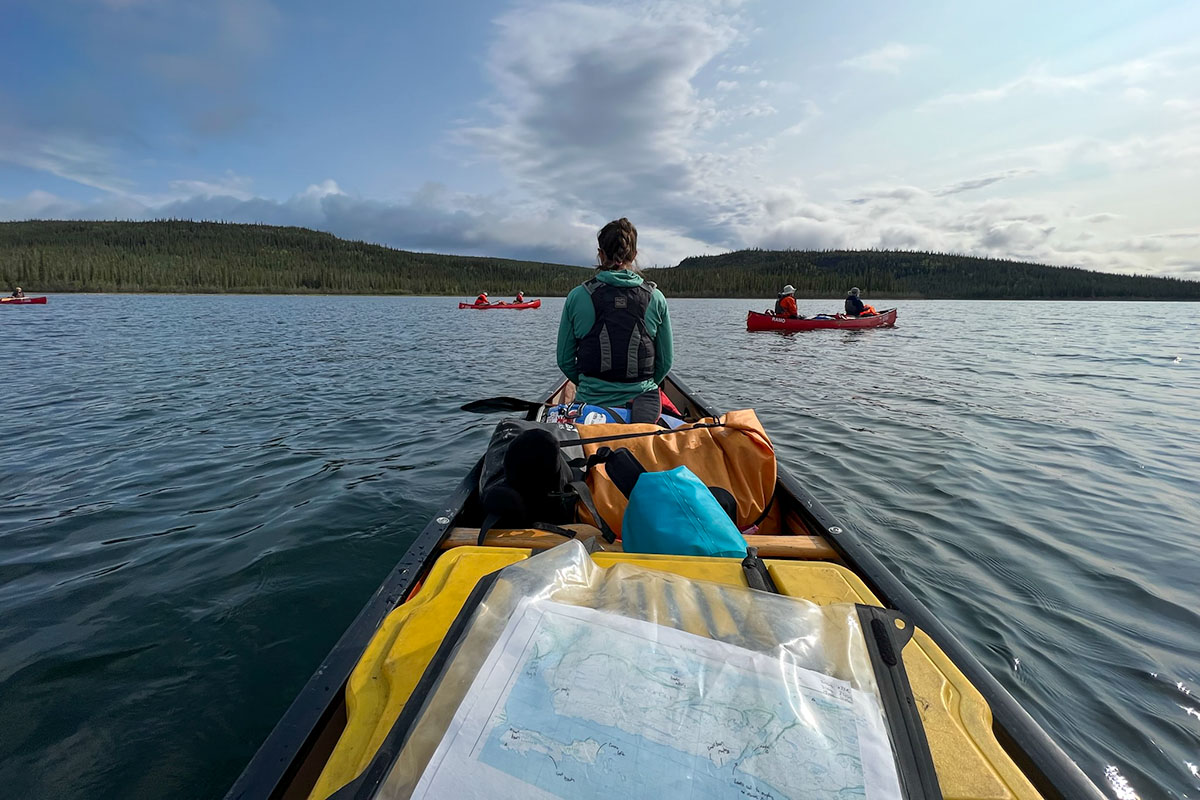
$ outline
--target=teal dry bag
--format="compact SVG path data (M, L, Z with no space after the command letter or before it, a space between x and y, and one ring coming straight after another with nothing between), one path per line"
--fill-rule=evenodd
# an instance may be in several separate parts
M745 557L746 541L708 487L684 465L668 471L641 473L631 491L622 524L623 550L629 552L696 556Z

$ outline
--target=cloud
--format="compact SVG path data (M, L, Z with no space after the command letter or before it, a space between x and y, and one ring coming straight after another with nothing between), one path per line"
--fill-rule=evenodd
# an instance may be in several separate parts
M1200 271L1200 258L1168 257L1164 259L1164 263L1172 272L1191 279L1196 279Z
M881 202L896 201L901 203L908 202L917 198L929 196L929 192L914 186L891 186L893 187L870 188L861 193L861 195L848 201L850 205L860 206L871 204L877 205Z
M1180 98L1171 98L1164 101L1164 107L1188 117L1200 117L1200 100Z
M660 226L679 235L720 245L733 241L726 215L738 216L742 200L726 180L745 153L716 151L703 140L707 131L742 119L771 116L776 110L766 102L720 108L692 84L698 73L738 38L737 19L723 3L664 2L647 7L603 6L560 3L521 6L498 19L498 34L488 56L488 69L496 94L487 108L489 120L461 129L458 140L495 161L527 193L582 212L598 224L620 215L658 218Z
M1000 152L987 158L989 162L1006 164L1019 163L1023 168L1046 174L1063 174L1078 166L1102 167L1112 172L1144 172L1152 170L1165 169L1180 173L1200 171L1200 124L1172 126L1163 133L1140 133L1117 139L1106 139L1088 136L1074 136L1033 146Z
M44 129L8 122L0 122L0 162L44 172L94 188L111 192L123 192L130 189L130 184L119 175L114 163L114 154L109 147L86 135L67 130Z
M254 196L251 190L252 182L249 178L228 173L227 175L214 181L198 180L174 180L169 183L171 195L186 197L229 197L241 200L248 200ZM309 190L317 188L311 186Z
M999 174L965 180L947 186L935 193L939 196L945 196L980 189L1011 178L1032 174L1036 170L1028 169L1011 169Z
M795 122L783 130L780 135L786 137L799 135L805 132L816 119L821 116L822 111L815 103L810 100L804 100L799 104L800 112L800 118Z
M841 61L842 66L866 71L898 73L902 65L915 57L920 53L920 49L897 43L889 43L875 50Z
M948 93L927 103L926 107L938 105L962 105L1000 101L1022 94L1058 94L1068 92L1088 92L1111 87L1122 87L1125 99L1139 102L1148 98L1149 92L1142 86L1152 81L1179 76L1195 69L1197 52L1186 49L1167 49L1142 58L1133 59L1081 72L1066 74L1055 74L1040 64L1033 66L1022 75L998 86L961 93Z

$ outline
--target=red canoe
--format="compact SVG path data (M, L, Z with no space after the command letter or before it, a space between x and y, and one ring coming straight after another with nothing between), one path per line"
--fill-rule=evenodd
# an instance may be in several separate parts
M497 309L532 309L539 308L541 304L541 299L532 300L520 303L499 303L481 304L467 303L459 302L459 309L476 309L480 310Z
M814 318L792 319L768 313L749 311L747 319L747 330L752 331L800 331L822 329L859 329L881 327L894 327L897 316L897 309L889 309L872 316L856 317L849 317L842 314L832 315L825 318Z
M9 297L0 297L0 304L22 305L31 304L46 304L48 298L44 296L37 297L23 297L19 298Z

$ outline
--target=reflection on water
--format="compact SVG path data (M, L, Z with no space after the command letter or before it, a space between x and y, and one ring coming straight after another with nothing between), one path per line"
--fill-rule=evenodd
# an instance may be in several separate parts
M64 296L0 315L0 363L17 364L0 387L9 435L0 440L0 681L0 780L16 796L213 797L228 786L318 663L438 503L482 450L495 419L459 413L463 401L491 395L536 396L554 380L553 343L561 300L547 300L540 311L459 315L452 299ZM671 300L679 373L718 406L757 408L786 463L930 605L1098 783L1120 798L1194 795L1200 736L1200 619L1195 610L1200 548L1195 539L1200 453L1200 323L1177 306L1097 303L1067 318L1045 303L902 302L895 330L748 334L744 312L762 302L677 300ZM801 313L820 312L830 301L801 301Z

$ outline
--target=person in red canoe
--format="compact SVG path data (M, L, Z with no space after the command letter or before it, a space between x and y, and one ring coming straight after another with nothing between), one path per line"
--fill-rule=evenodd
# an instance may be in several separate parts
M774 315L792 319L801 318L798 312L797 304L795 298L795 288L789 284L784 286L775 304Z
M474 301L474 305L488 305L489 303L488 296L486 292L481 292Z
M25 294L21 287L16 287L14 292L10 295L14 298L24 298Z
M852 317L869 316L877 315L876 309L872 306L865 304L860 297L860 288L854 287L848 293L845 303L845 314Z
M513 302L516 303L524 303L525 299L523 291L518 291L515 298Z

